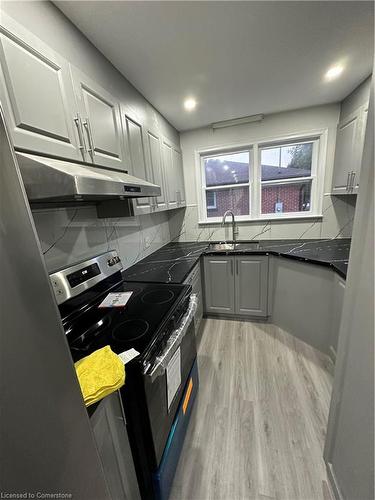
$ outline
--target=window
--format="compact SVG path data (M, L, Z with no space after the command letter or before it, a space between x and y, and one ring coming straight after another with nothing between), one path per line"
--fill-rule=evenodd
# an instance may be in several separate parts
M322 192L324 176L324 165L318 165L323 162L326 145L327 131L321 131L311 138L311 136L249 144L241 149L209 152L199 152L199 174L201 182L201 194L199 198L200 222L220 222L225 211L232 210L238 220L266 220L280 218L294 218L310 216L320 216L322 201Z
M250 156L249 151L243 151L213 156L205 156L202 158L203 168L203 180L205 195L205 208L206 218L218 218L222 217L226 210L232 210L236 216L249 216L249 212L250 203L249 196L250 192L249 187L249 168Z
M262 147L260 149L261 187L261 214L273 214L307 212L311 212L311 198L313 159L313 151L314 141L283 145Z

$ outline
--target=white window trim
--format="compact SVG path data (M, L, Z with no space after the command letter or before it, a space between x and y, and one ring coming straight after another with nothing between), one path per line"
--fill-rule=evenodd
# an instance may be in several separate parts
M206 198L205 193L206 189L217 189L230 187L230 185L205 187L205 183L203 163L203 157L245 151L250 151L250 164L254 168L250 168L249 183L236 184L231 187L237 187L249 185L250 206L250 215L236 216L236 221L243 222L253 222L269 220L315 219L322 218L323 193L327 151L328 128L308 130L295 134L291 134L275 137L266 137L245 143L238 143L227 145L221 145L198 149L195 152L196 183L199 219L198 223L204 225L221 223L222 217L207 217ZM313 147L313 156L311 176L304 178L270 181L264 183L282 184L299 182L303 180L312 179L313 183L311 195L311 211L287 213L289 212L261 214L261 204L260 157L259 148L266 146L290 144L306 141L317 142L317 147Z

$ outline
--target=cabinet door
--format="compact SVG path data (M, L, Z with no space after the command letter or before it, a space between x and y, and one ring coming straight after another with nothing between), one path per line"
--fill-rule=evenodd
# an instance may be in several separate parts
M268 256L235 256L235 300L236 306L235 310L236 314L254 316L259 316L263 317L267 316L268 280Z
M131 174L146 181L153 182L152 174L147 167L146 160L144 134L142 125L134 120L126 114L123 117L125 125L130 160ZM134 209L136 214L150 213L152 210L152 198L147 197L143 198L138 198L134 199Z
M119 102L109 93L90 78L71 65L71 72L76 96L81 116L83 127L83 131L87 156L86 161L113 168L120 170L126 170L126 166L124 161L123 138L121 123Z
M205 296L206 304L206 312L228 314L234 314L235 310L234 305L234 257L230 256L206 256L204 259Z
M110 493L113 499L136 500L140 498L133 460L127 433L126 425L119 394L116 392L102 400L92 416L90 420L99 454Z
M350 189L351 173L358 168L358 135L360 123L360 115L356 112L340 122L337 128L337 132L334 167L332 190L333 194L352 194L352 190Z
M175 178L176 193L177 205L178 207L186 205L184 177L183 170L182 155L180 151L174 148L172 150L172 160L173 174Z
M353 193L358 193L360 176L360 172L361 168L365 137L367 123L368 109L368 104L362 107L360 114L360 123L358 129L358 139L356 140L357 148L357 159L353 167L352 190Z
M162 154L164 171L166 183L167 197L168 205L168 209L172 209L177 208L177 189L176 178L174 174L173 163L172 150L172 146L163 139L162 146Z
M152 170L152 174L153 182L161 188L161 195L153 198L153 210L160 211L167 209L167 203L165 183L162 158L161 155L161 146L159 137L155 134L149 131L147 133L149 155L150 161L150 166Z
M0 99L3 105L13 140L14 146L22 149L74 159L83 159L79 149L77 132L74 122L77 110L70 78L68 63L61 57L28 32L15 23L2 13L0 32L0 61L1 65L0 80Z

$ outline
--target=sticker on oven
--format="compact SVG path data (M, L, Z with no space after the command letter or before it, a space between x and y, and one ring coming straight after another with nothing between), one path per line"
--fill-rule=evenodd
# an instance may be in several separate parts
M101 308L122 307L124 307L130 298L133 292L131 291L129 292L128 292L109 293L104 300L100 303L98 307Z
M174 354L168 363L166 371L167 373L167 394L168 412L172 402L181 384L181 352L179 347Z
M124 364L124 365L129 362L140 354L138 351L133 348L130 349L118 354L118 355Z

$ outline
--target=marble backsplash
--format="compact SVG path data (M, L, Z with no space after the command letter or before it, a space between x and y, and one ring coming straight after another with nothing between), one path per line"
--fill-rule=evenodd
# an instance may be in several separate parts
M125 269L153 252L170 241L168 214L165 212L128 218L108 219L98 219L96 215L96 208L91 206L76 208L68 208L34 211L33 216L47 268L49 272L103 252L113 249L117 250L121 258Z
M322 212L324 217L314 219L296 220L274 220L257 222L238 222L239 233L237 237L238 240L277 239L300 239L323 238L351 238L355 207L355 197L340 197L326 195L324 199ZM212 224L198 224L198 206L191 205L183 209L171 212L169 220L170 233L172 241L203 241L228 240L232 239L230 222L223 228L220 223Z
M117 249L125 269L129 267L171 241L203 241L231 239L231 228L229 223L223 229L220 224L198 225L198 210L196 206L165 212L128 218L97 219L95 206L76 208L45 209L32 212L47 267L49 272L111 249ZM238 240L267 239L351 238L355 204L354 200L326 196L324 200L323 218L298 221L263 221L259 223L238 223L239 231Z

